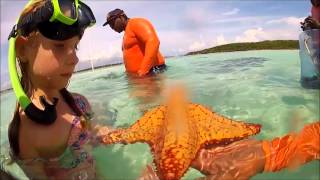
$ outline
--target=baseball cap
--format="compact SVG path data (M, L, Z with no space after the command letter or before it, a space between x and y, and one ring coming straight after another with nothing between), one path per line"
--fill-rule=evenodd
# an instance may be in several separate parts
M110 21L114 19L114 18L119 16L125 13L124 12L124 11L120 9L116 8L118 9L115 9L111 11L107 14L106 21L103 25L104 26L105 26L110 23Z

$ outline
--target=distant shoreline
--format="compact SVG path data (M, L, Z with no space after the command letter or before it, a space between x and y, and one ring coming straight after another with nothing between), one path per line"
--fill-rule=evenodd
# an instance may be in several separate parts
M122 62L117 62L119 63L108 64L94 67L93 69L98 69L102 68L115 66L123 64ZM73 73L76 73L83 72L91 70L93 68L86 68L84 69L78 70Z
M197 51L187 53L185 56L191 55L202 54L214 53L225 52L245 51L256 50L292 50L299 49L299 41L297 40L271 40L273 41L267 40L269 41L254 42L238 43L234 43L217 46Z

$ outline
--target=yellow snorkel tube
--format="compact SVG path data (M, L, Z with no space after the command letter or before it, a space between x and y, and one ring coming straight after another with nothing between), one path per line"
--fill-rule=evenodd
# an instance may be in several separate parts
M9 72L11 83L17 99L20 105L25 112L28 117L33 120L39 123L44 124L50 124L54 122L57 116L56 113L55 104L56 106L58 100L56 97L52 105L48 103L47 102L43 96L40 97L41 103L45 106L44 110L39 109L33 104L24 91L20 82L20 77L19 79L18 74L16 66L16 58L15 45L16 37L12 37L9 41L9 55L8 53L9 59L8 65L9 67Z

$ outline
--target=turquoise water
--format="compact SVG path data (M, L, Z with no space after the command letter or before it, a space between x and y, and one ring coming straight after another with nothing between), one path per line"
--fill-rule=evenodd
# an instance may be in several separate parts
M184 83L190 92L192 101L203 104L228 117L235 119L262 124L262 131L256 138L260 139L271 138L284 135L296 127L301 127L306 123L310 123L319 119L319 91L300 88L300 66L298 50L267 50L265 51L256 51L221 53L171 58L167 60L168 70L159 76L140 79L129 78L125 75L123 66L116 66L75 74L72 78L69 88L72 91L81 93L88 98L94 109L97 121L101 124L117 127L127 127L140 117L145 110L160 103L163 98L163 91L169 86L178 82ZM110 179L134 179L138 177L145 165L153 161L147 144L138 143L131 145L116 145L96 148L93 153L97 158L97 169L99 174ZM319 179L319 161L306 164L296 171L289 171L285 170L277 173L266 173L257 175L252 179ZM7 127L12 115L14 107L14 98L12 92L1 94L1 153L4 154L7 146ZM186 179L202 176L197 170L190 169L184 177ZM16 167L7 167L12 169L17 173ZM302 121L292 121L298 118Z

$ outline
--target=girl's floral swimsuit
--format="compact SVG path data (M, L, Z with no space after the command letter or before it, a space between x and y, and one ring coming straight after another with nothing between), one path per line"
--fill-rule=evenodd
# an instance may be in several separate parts
M96 175L95 168L95 162L90 152L91 145L89 144L90 138L90 134L88 130L82 129L80 122L80 117L75 116L72 123L70 132L70 136L68 140L68 145L66 149L63 154L56 158L45 159L41 158L26 159L22 160L18 160L18 163L25 172L27 176L33 179L40 179L36 172L38 168L44 169L46 175L48 179L61 179L80 180L95 179ZM88 112L89 105L83 97L79 96L75 96L74 98L77 106L84 112Z

